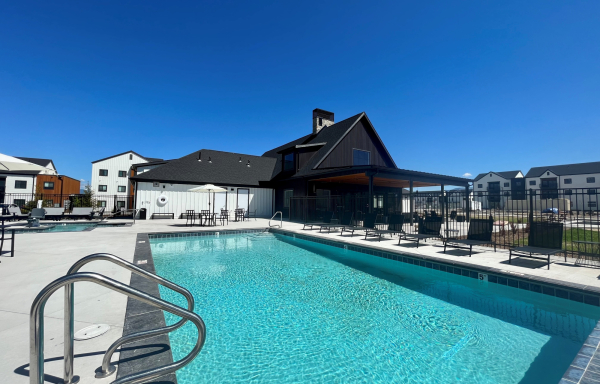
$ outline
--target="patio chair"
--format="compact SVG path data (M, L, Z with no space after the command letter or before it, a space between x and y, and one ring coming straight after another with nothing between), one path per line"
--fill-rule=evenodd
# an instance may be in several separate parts
M509 255L509 264L511 263L513 254L518 257L545 258L547 257L548 269L550 268L550 256L559 253L563 252L562 245L564 227L562 223L540 222L531 223L527 246L523 246L510 248ZM565 263L566 261L566 251L565 253Z
M351 232L351 236L352 238L355 231L361 231L374 230L376 221L379 214L373 213L365 213L362 226L350 226L342 228L340 236L343 236L343 232Z
M100 210L96 211L92 211L92 212L90 215L90 220L93 219L98 219L103 220L104 218L105 207L101 207ZM124 208L122 208L116 212L115 215L119 214L123 214Z
M307 226L308 227L312 230L314 226L318 226L319 227L323 225L330 224L332 220L334 215L334 211L328 211L324 213L324 214L321 222L305 223L304 222L303 230L305 230Z
M186 218L186 228L188 225L188 221L190 224L190 226L193 226L195 222L195 218L196 214L195 215L195 210L186 210L185 216Z
M10 220L24 220L28 218L30 216L27 214L23 214L18 206L14 206L12 207L8 207L7 209L9 213L9 214L13 216Z
M328 233L330 233L331 229L341 228L346 227L353 227L353 221L354 213L349 211L343 213L342 217L339 223L334 223L324 224L320 226L319 232L323 231L323 227L328 229Z
M431 217L429 216L424 219L420 218L418 225L418 233L414 234L415 233L408 234L406 233L402 236L400 236L398 245L399 244L400 246L401 240L413 241L417 243L417 247L418 249L420 240L428 241L426 239L437 238L441 238L440 232L442 223L442 217L439 216L435 217Z
M393 235L398 234L404 233L403 229L405 217L403 214L392 214L389 218L388 228L384 230L376 229L367 229L365 232L365 241L368 236L378 236L380 242L383 235L388 234L393 238Z
M64 213L65 209L63 208L44 208L45 210L45 219L50 220L58 221L62 219L64 217Z
M39 227L40 225L39 220L44 219L45 217L45 209L41 208L33 208L30 213L28 218L27 219L27 227Z
M245 217L245 209L243 208L238 208L236 209L235 210L235 221L244 221Z
M467 239L454 239L444 238L444 253L446 253L446 247L448 246L456 248L465 248L462 246L468 246L469 250L469 257L472 257L472 247L474 246L493 244L494 246L494 252L496 252L496 243L492 241L493 223L493 219L471 219L467 236Z
M225 223L226 221L228 226L229 221L229 210L223 210L222 208L219 218L221 222L221 225L225 225Z
M70 215L68 217L74 220L77 220L81 218L91 220L93 208L91 207L74 207Z

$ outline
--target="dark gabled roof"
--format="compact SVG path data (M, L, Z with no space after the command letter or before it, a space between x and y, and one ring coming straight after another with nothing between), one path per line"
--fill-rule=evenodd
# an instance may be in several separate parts
M571 175L585 174L600 173L600 162L591 162L587 163L581 163L561 165L548 166L536 167L530 169L524 177L537 177L542 176L544 172L548 171L552 172L558 176Z
M157 158L153 158L145 157L131 150L130 150L128 151L111 156L97 160L93 161L92 160L92 164L102 161L106 160L126 154L131 153L132 153L148 161L148 162L161 161L164 159Z
M50 159L33 158L25 157L15 157L17 158L34 164L39 165L43 167L47 167L47 166L50 162L55 170L56 170L56 168L52 160Z
M162 160L158 159L160 160L149 161L144 163L140 163L132 164L132 168L136 168L141 166L158 165L165 164L171 161L172 160Z
M259 186L261 182L270 181L276 161L276 158L247 155L243 154L203 149L178 159L172 160L165 164L131 178L134 180L150 182L154 181L187 184L209 184L232 186ZM202 161L198 161L200 152Z
M491 171L486 173L482 173L477 176L473 181L477 181L491 173L498 175L505 179L509 179L514 178L522 171L517 170L515 171L494 172Z

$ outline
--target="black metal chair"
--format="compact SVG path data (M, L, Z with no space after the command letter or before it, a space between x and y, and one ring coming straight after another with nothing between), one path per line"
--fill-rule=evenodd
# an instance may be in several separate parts
M378 236L380 242L382 235L389 234L393 237L393 235L398 234L404 233L403 229L405 217L403 214L392 214L389 218L388 228L384 230L374 229L367 229L365 232L365 241L368 236Z
M540 222L535 222L530 224L530 229L527 246L523 246L511 248L509 252L509 262L511 264L513 253L519 257L539 258L539 256L533 256L535 255L539 255L547 257L548 269L550 268L550 256L559 253L563 252L562 246L564 225L562 223ZM565 253L565 263L566 261L566 251Z
M375 229L375 225L378 215L379 214L373 213L366 213L364 217L362 226L357 226L343 227L340 236L343 236L343 232L351 232L351 236L352 238L355 231L367 231Z
M322 228L327 228L329 233L332 229L348 227L353 227L353 219L354 215L352 211L348 211L344 212L341 219L339 223L334 223L324 224L320 226L319 232L320 232L324 229Z
M442 217L431 217L429 216L424 219L419 218L418 229L418 233L414 234L415 233L404 233L404 235L399 238L399 245L401 242L401 240L413 241L417 243L417 247L418 249L420 240L425 240L432 238L441 238L440 232L442 223Z
M235 221L244 221L245 217L245 209L243 208L238 208L236 209L235 210Z
M4 242L10 240L10 257L14 257L14 248L15 234L15 230L13 229L6 229L5 220L10 220L10 216L5 216L0 219L1 221L1 227L0 250L0 254L1 256L4 245ZM10 237L6 237L9 231L11 233Z
M469 258L472 254L472 246L494 244L494 252L496 252L496 243L492 241L493 225L493 219L471 219L467 236L467 239L444 239L444 253L446 253L446 247L448 246L456 248L463 248L463 246L469 246Z
M221 222L221 225L225 225L225 223L226 221L228 226L229 221L229 211L227 210L221 210L220 216L219 218Z
M186 210L186 215L185 213L186 219L186 228L188 225L188 221L190 224L190 226L193 226L195 222L195 218L196 214L195 215L195 210Z
M330 224L333 219L334 213L333 211L329 211L325 212L322 218L322 221L320 222L304 223L303 230L307 228L305 227L310 227L311 231L312 230L314 226L319 226L319 227L323 225Z

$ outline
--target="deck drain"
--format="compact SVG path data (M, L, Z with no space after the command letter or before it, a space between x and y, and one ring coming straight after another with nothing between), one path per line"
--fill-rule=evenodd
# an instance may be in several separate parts
M94 325L86 327L78 331L74 335L74 339L79 341L86 340L102 335L107 332L110 328L110 326L106 324L94 324Z
M147 264L147 260L138 260L136 264L140 265L143 264Z

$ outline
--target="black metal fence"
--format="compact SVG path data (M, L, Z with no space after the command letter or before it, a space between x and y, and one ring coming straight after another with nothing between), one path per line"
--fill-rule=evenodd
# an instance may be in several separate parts
M37 206L37 202L41 199L43 207L63 207L68 211L75 207L91 207L98 208L105 207L107 211L112 211L121 208L129 209L134 208L134 196L128 195L100 195L72 194L55 194L33 193L22 193L20 194L8 194L0 195L0 204L16 205L25 213Z
M494 223L492 238L500 249L528 245L530 223L541 222L555 222L563 224L563 235L562 244L567 256L574 257L585 255L600 256L600 238L599 191L593 188L587 189L579 189L525 190L516 195L503 191L471 192L468 197L465 191L446 191L443 196L441 192L418 193L397 195L391 194L378 195L374 193L372 201L365 195L355 195L320 197L293 197L290 201L290 221L301 222L320 221L326 212L334 211L334 218L341 218L344 211L353 211L355 223L361 224L365 213L372 212L379 214L377 221L379 227L385 227L391 214L405 214L404 230L409 233L416 232L419 219L429 216L442 217L442 227L441 236L460 238L467 238L470 219L491 219Z

